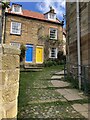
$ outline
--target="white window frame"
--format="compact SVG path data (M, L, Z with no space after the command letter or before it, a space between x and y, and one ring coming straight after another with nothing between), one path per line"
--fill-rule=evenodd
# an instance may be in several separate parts
M58 40L57 39L57 32L58 34L57 30L58 32L57 28L51 28L49 29L49 33L50 39ZM54 38L50 36L51 32L51 29L56 30L55 34L55 38Z
M18 22L15 22L13 21L11 22L11 31L10 31L11 34L21 35L21 23ZM16 29L13 28L13 24L16 24L16 26L14 26ZM18 30L18 32L16 32ZM14 29L14 30L13 30ZM16 29L17 29L17 30ZM14 31L14 32L13 31Z
M52 13L48 13L48 19L52 20L56 20L56 14Z
M53 47L54 48L50 48L49 51L50 51L49 54L49 58L58 58L57 57L57 55L58 49ZM52 49L55 49L55 56L53 57L52 54Z
M17 5L18 6L13 5L12 8L12 12L18 13L22 13L22 7ZM15 11L15 9L17 10L19 11Z

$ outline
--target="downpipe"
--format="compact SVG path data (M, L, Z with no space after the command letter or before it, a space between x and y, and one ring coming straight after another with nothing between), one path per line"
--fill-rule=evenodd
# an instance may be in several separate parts
M79 85L79 89L81 89L81 63L80 50L80 27L79 14L79 0L77 0L76 4L77 16L77 47L78 61L78 75Z

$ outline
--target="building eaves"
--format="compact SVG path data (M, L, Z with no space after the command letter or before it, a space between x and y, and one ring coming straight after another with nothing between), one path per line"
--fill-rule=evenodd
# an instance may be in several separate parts
M42 14L35 12L27 10L23 10L23 14L18 14L11 12L6 12L6 15L9 15L7 14L11 15L23 17L30 19L34 19L38 20L52 23L57 24L63 25L62 22L57 19L56 21L54 20L49 20L46 18L45 18L44 14Z

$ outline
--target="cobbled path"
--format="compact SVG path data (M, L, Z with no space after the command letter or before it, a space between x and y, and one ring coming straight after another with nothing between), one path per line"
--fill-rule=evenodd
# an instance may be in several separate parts
M67 101L64 97L64 96L57 92L58 89L60 89L59 85L58 87L53 86L52 81L52 77L51 79L51 80L47 78L47 80L43 79L39 79L37 82L36 81L32 87L28 87L26 91L27 96L28 94L28 100L30 101L28 101L26 106L22 106L20 109L19 113L18 114L18 118L35 118L37 120L38 118L42 118L42 120L45 118L49 118L54 120L62 118L62 119L69 118L67 119L73 118L77 118L79 120L82 118L85 120L85 118L78 112L72 107L71 103ZM69 83L66 86L67 88L69 84ZM54 77L52 75L53 79ZM61 79L60 77L60 79L59 82ZM65 89L65 85L64 87ZM61 89L63 89L62 87Z

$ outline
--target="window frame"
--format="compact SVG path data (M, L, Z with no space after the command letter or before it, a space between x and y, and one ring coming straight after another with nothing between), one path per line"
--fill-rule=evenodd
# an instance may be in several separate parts
M53 27L49 28L49 36L51 40L57 40L58 36L58 29L56 28L51 28ZM56 32L55 35L56 33L55 38L50 37L51 29L57 30L56 31Z
M10 29L10 34L14 34L14 35L21 35L21 23L20 22L16 22L16 21L11 21L11 29ZM16 23L17 24L18 23L20 26L19 26L20 28L19 29L17 28L17 26L14 26L14 27L16 27L16 29L14 28L14 32L13 32L13 23ZM15 32L16 29L18 29L18 32ZM19 29L20 29L20 30Z
M54 13L48 13L48 19L51 20L56 20L56 14ZM52 17L53 15L53 19Z
M51 48L50 48L49 52L50 50L49 54L49 58L53 58L55 58L53 59L57 58L57 55L58 49L53 47ZM55 49L55 56L53 57L52 56L52 49Z
M12 8L12 12L18 13L22 13L22 7L21 6L17 6L13 5ZM15 11L15 6L17 10L18 7L19 9L19 11Z

